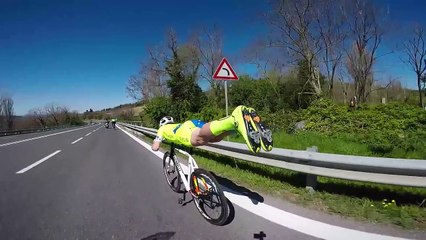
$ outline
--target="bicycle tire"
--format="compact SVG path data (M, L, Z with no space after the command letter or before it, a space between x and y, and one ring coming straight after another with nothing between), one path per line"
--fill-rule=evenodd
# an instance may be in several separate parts
M166 152L163 157L163 172L167 182L171 189L175 192L180 192L181 185L182 183L176 163L175 156L170 156L170 152ZM176 177L170 179L170 163L173 163L172 170L173 173L176 173ZM169 159L169 161L166 160Z
M197 209L204 218L209 222L214 225L219 225L217 226L223 225L226 221L228 217L228 207L227 200L224 194L217 181L211 173L203 169L198 168L194 170L195 171L191 174L190 183L190 187L193 197L194 203ZM206 211L205 206L209 207L206 203L201 204L201 201L208 200L209 196L211 199L215 194L217 199L219 203L218 207L219 207L221 211L220 215L216 218L211 217ZM207 194L198 196L194 194L196 191L196 187L194 181L194 176L197 180L203 178L207 184L211 186ZM210 198L210 202L213 203L213 202Z

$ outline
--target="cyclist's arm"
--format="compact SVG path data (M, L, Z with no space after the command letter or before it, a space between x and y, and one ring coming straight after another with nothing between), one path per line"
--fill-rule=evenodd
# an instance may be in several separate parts
M152 150L154 151L158 151L161 143L163 139L161 136L157 135L155 139L153 141L152 146Z

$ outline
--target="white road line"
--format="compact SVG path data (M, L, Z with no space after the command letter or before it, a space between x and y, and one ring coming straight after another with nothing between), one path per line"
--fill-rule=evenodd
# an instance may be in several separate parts
M26 139L13 142L6 143L2 144L0 144L0 147L2 147L15 144L21 143L25 142L39 139L48 137L62 134L70 132L84 129L89 127L84 127L82 128L74 129L61 132L59 132L51 134L41 136L37 137L31 138Z
M296 215L263 203L257 203L257 205L253 204L250 198L232 192L224 188L224 192L226 196L231 202L252 213L277 224L296 231L322 239L338 240L345 239L363 239L386 240L401 240L406 238L401 238L366 232L351 229L337 226L325 223L300 216ZM122 131L134 140L160 158L163 159L163 153L158 151L158 152L153 151L150 145L144 142L138 138L120 128ZM181 164L184 173L187 167L185 165Z
M83 139L83 137L80 138L72 142L71 144L74 144Z
M89 133L84 136L89 136L91 133L89 131Z
M61 150L58 150L53 153L34 163L28 166L17 172L16 173L16 174L20 174L24 173L34 167L38 165L52 157L57 154L61 152Z

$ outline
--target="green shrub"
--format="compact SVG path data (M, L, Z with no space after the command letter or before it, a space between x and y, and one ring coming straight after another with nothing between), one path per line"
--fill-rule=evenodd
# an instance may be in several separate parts
M200 112L196 113L191 113L187 115L187 119L199 119L206 122L219 119L226 116L226 110L222 108L214 106L213 104L207 104L202 108ZM232 109L229 110L232 111Z
M149 125L155 125L152 127L158 127L158 123L162 117L167 116L172 116L172 104L170 100L170 98L164 97L157 97L152 99L147 103L145 104L145 108L143 112L141 114L142 121Z
M273 132L277 132L282 131L291 132L293 131L294 123L297 121L299 112L277 112L273 113L268 111L264 111L260 110L259 113L265 123Z
M307 122L305 131L317 132L331 136L345 133L354 134L356 141L367 144L369 149L374 153L380 155L386 155L398 149L403 149L407 152L414 151L424 151L426 139L426 112L420 108L402 103L395 103L375 105L361 105L357 110L351 110L347 106L335 104L331 100L325 99L320 99L315 102L307 109L303 111L300 118Z

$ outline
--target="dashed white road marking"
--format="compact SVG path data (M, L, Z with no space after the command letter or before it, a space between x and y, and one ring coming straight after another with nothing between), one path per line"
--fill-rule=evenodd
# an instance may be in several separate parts
M71 144L74 144L83 139L83 137L80 138L72 142Z
M42 163L55 155L61 152L61 150L58 150L53 153L32 164L22 169L17 172L16 173L16 174L20 174L24 173L32 168L33 168L38 165Z
M89 127L83 127L83 128L74 129L61 132L59 132L51 134L41 136L37 137L31 138L26 139L12 142L1 144L0 143L0 147L2 147L15 144L21 143L34 140L40 139L48 137L62 134L75 131L85 129ZM92 126L88 126L90 127Z
M86 136L88 136L92 133L90 132L85 135Z

